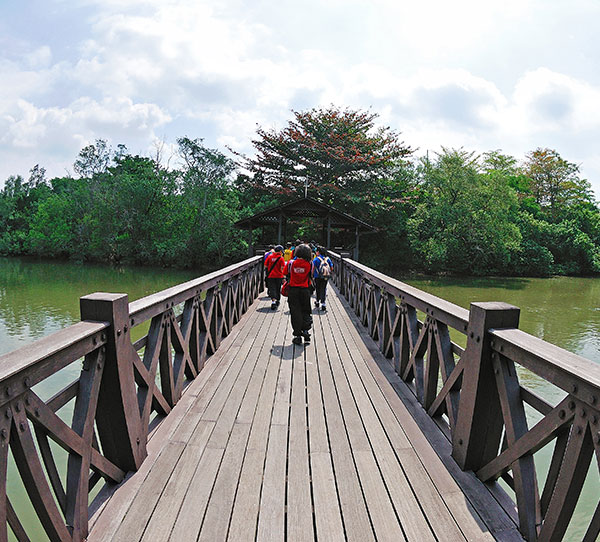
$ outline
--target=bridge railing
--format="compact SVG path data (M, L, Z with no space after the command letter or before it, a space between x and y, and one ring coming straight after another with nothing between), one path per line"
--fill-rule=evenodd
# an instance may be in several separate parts
M520 532L529 541L558 541L563 539L571 521L586 478L598 475L598 469L590 465L595 454L600 469L600 365L518 330L519 309L504 303L475 303L467 310L387 276L333 252L334 268L333 281L385 356L391 360L398 375L411 387L422 406L444 431L452 443L453 456L463 470L472 470L483 482L504 479L516 503ZM592 496L596 509L582 529L581 541L595 541L600 534L600 501L597 493ZM554 402L539 396L526 386L522 377L532 373L552 385ZM538 453L547 446L554 446L548 466L543 466ZM460 335L467 336L465 349L451 339L459 340Z
M151 428L171 411L181 397L187 383L201 371L207 358L214 353L262 289L262 257L254 257L226 268L130 303L126 294L95 293L80 299L82 322L0 357L0 542L8 541L9 529L18 541L38 540L39 533L31 532L31 519L7 489L7 475L12 467L29 498L35 515L50 541L83 541L88 535L88 512L92 491L98 482L119 483L128 471L138 469L146 457L146 445ZM79 376L45 401L36 385L51 378L63 369ZM149 330L143 338L132 343L131 329L149 321ZM75 364L79 359L82 363L80 372Z

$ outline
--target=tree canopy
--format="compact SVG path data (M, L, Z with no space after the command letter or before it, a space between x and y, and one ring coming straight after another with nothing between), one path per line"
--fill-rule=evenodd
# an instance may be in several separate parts
M343 206L349 200L366 196L374 189L374 183L389 176L396 166L411 156L412 149L399 140L399 134L387 127L376 127L375 122L378 117L377 113L347 109L342 109L331 106L325 109L312 109L303 112L292 111L294 118L281 130L257 128L257 138L252 141L257 155L251 158L243 157L241 165L250 172L256 189L274 190L282 194L302 194L305 185L328 202Z
M464 149L442 148L440 152L418 158L393 129L377 126L377 113L332 107L293 113L293 117L282 130L258 128L254 144L257 156L245 157L237 152L238 164L218 149L207 148L200 137L179 137L174 155L163 163L164 144L151 156L132 155L123 144L114 148L104 139L84 147L74 161L75 176L48 178L42 165L35 164L27 176L11 175L0 192L0 255L25 255L93 261L187 267L214 267L242 259L247 253L246 239L232 225L239 219L303 194L305 183L309 185L309 195L352 214L379 228L378 235L366 235L361 242L362 261L395 274L408 270L430 273L533 275L600 273L600 212L588 181L580 177L579 166L565 159L555 149L536 148L520 160L497 149L479 155ZM296 233L319 235L321 225L302 222ZM272 243L277 231L265 229L261 242Z

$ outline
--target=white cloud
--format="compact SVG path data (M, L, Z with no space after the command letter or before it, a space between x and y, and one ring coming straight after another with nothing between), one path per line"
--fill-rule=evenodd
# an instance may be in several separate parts
M0 128L2 135L0 142L3 152L19 153L28 165L20 171L8 173L20 173L37 163L44 165L52 175L62 174L63 170L71 164L81 148L99 138L108 138L116 143L125 142L133 148L147 151L155 138L155 130L159 128L170 121L170 117L157 106L153 104L134 103L128 99L106 99L100 102L87 98L80 98L64 108L55 107L41 108L24 100L17 101L17 110L12 116L6 115L0 119Z
M280 128L292 117L289 110L334 105L367 108L381 114L381 121L402 132L406 142L423 150L458 145L480 151L501 148L520 157L537 146L553 146L569 160L583 161L587 174L600 190L600 161L594 145L600 122L600 78L588 67L597 63L597 52L588 44L592 29L588 24L599 9L589 0L576 0L569 9L535 0L508 0L500 4L464 0L452 3L430 0L409 3L390 0L308 0L301 5L290 0L223 1L219 3L197 0L84 0L88 19L75 22L83 28L79 40L60 47L32 39L28 50L0 60L0 76L10 84L0 89L0 181L13 172L4 168L18 162L12 153L19 149L28 166L43 161L53 175L51 163L74 159L81 145L102 137L144 153L155 137L204 137L208 146L227 145L248 153L257 126ZM554 32L560 19L581 18L577 36ZM589 37L587 42L579 41L578 35Z

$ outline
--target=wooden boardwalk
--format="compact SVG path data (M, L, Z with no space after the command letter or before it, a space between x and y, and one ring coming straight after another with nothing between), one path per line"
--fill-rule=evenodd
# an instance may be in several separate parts
M396 541L523 540L517 530L511 504L495 497L472 473L461 471L450 457L451 446L367 336L355 326L343 300L330 287L328 313L314 313L313 342L308 346L293 346L287 305L274 313L264 296L257 300L211 358L168 417L150 436L147 460L93 511L89 541L241 541Z

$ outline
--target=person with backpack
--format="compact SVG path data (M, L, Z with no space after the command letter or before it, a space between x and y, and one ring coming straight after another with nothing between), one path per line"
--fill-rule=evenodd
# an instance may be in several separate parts
M326 292L327 284L332 272L333 266L331 259L328 256L327 251L324 247L319 246L316 252L316 256L313 261L313 275L315 284L316 294L315 309L320 307L321 311L326 311Z
M274 247L274 251L269 255L265 262L267 287L268 295L272 300L271 309L276 310L280 303L281 293L281 287L284 275L285 262L283 256L283 248L280 244Z
M305 343L310 343L311 338L310 334L310 330L312 326L312 318L310 301L312 281L312 274L311 251L309 246L304 244L295 247L295 258L286 264L285 272L289 282L288 301L294 338L292 339L293 344L300 345L303 338Z

